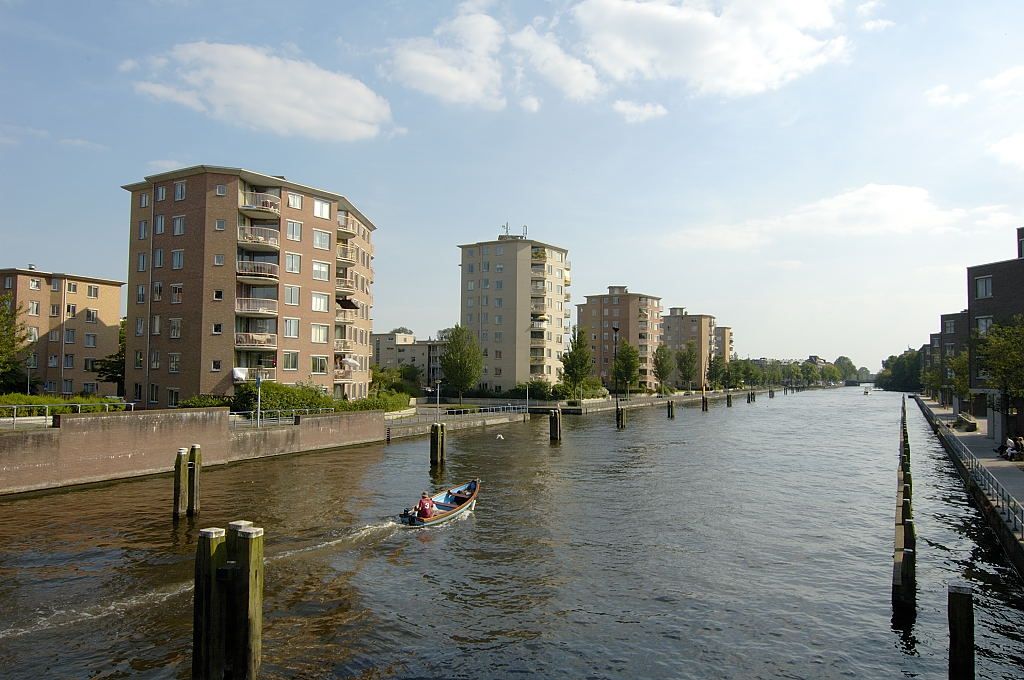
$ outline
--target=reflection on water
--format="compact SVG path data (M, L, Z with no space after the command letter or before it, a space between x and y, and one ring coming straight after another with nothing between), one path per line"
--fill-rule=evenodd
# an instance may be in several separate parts
M209 469L203 473L203 515L198 522L171 522L171 479L160 477L0 502L0 666L12 677L189 677L192 557L198 528L246 518L265 528L267 554L262 677L499 677L523 673L549 677L852 677L943 676L946 662L945 584L966 578L975 586L979 677L1019 677L1023 672L1024 592L921 417L909 408L919 549L917 609L900 617L889 608L899 396L848 389L790 395L710 410L679 409L673 421L660 409L631 411L626 431L615 431L614 416L565 417L561 444L548 442L547 420L450 434L446 468L430 470L426 438ZM484 486L475 512L449 525L426 529L404 528L392 518L423 491L478 477Z

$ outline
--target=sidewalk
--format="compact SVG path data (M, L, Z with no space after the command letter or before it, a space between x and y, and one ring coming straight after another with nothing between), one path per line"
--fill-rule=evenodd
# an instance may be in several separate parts
M920 397L922 402L931 410L936 418L946 424L947 431L959 439L1017 502L1024 501L1024 462L1011 462L999 456L994 450L999 443L988 437L986 420L977 421L978 430L974 432L963 432L949 427L957 418L950 407L943 407L931 399Z

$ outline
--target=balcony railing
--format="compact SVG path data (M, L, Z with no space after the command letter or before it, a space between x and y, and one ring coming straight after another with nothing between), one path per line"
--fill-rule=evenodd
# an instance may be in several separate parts
M545 337L531 337L530 342L531 346L544 346L546 342Z
M543 364L545 361L545 357L543 354L539 355L531 354L529 360L530 364Z
M548 258L547 252L542 249L531 251L531 259L539 261L546 261Z
M350 352L354 351L355 346L353 341L348 339L334 339L333 343L334 351L337 352Z
M355 378L354 371L351 369L334 369L333 376L334 382L343 382L341 383L353 382Z
M346 294L354 294L358 288L354 277L352 275L347 277L336 277L336 291Z
M352 238L358 236L359 230L359 223L355 218L342 214L338 214L337 219L338 226L337 227L338 232L346 238Z
M336 251L336 259L340 261L350 263L354 265L358 260L358 250L352 246L337 246Z
M531 307L531 314L546 314L547 311L544 305L533 304Z
M256 380L258 374L262 381L276 381L276 368L240 367L234 367L232 370L232 378L234 383L251 382Z
M277 333L265 333L235 332L235 347L242 347L267 348L277 348Z
M280 230L266 227L238 226L238 241L243 247L247 246L254 247L270 247L276 249L280 247Z
M335 323L354 323L356 319L355 310L336 310L335 315Z
M534 329L543 330L547 328L547 323L543 321L531 321L531 328Z
M257 314L276 315L278 311L278 301L274 299L254 298L238 298L235 302L235 312L239 314Z
M260 278L275 279L279 279L279 265L275 263L257 261L239 260L236 263L236 271L238 275Z
M276 214L280 214L280 197L269 193L251 192L243 192L241 195L241 203L240 208L244 210L251 210L272 212Z

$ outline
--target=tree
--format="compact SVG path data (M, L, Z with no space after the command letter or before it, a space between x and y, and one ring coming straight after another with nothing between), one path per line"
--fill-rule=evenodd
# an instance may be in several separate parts
M407 327L403 326L399 326L391 330L390 333L394 334L397 333L410 334L414 334L412 330Z
M800 367L801 376L804 382L809 385L817 382L820 378L820 370L816 363L809 360L803 363Z
M28 331L26 325L21 320L23 310L21 305L14 307L12 294L6 294L0 297L0 374L4 374L10 371L18 369L22 362L22 358L28 347Z
M840 356L835 359L834 365L840 372L842 380L853 380L857 379L857 369L852 360L845 356Z
M1022 405L1021 401L1024 397L1024 316L1015 315L1009 324L994 324L977 341L978 368L987 374L985 379L986 384L999 390L1001 396L1000 403L996 410L1001 413L1003 419L1003 432L1011 431L1006 420L1012 406L1016 406L1017 422L1013 429L1020 431L1022 424ZM1010 400L1017 402L1011 405Z
M415 386L420 386L423 375L423 370L421 367L411 364L401 364L398 368L401 376L401 380Z
M765 380L770 385L781 384L783 380L783 366L779 360L771 360L765 370Z
M450 336L454 329L454 327L449 327L437 331L437 341L446 341Z
M843 380L843 374L841 370L838 366L831 364L827 364L821 368L821 378L824 382L831 383L837 383ZM850 366L853 366L851 361Z
M952 390L954 395L962 401L970 399L970 387L969 354L966 352L960 352L948 361L947 365L953 374L951 381Z
M636 383L639 378L639 350L625 341L620 340L612 372L616 391L619 386L625 386L628 395L628 390L629 386Z
M653 371L656 378L660 382L659 389L663 394L671 391L668 385L673 372L675 363L672 351L666 345L659 345L654 353L653 360Z
M944 383L941 367L938 365L932 365L924 368L921 372L921 384L927 393L933 397L937 397Z
M393 389L395 385L401 382L401 375L399 369L394 367L381 368L378 366L373 366L371 370L371 381L370 390L375 391L378 397L383 390L389 390Z
M125 356L126 348L125 332L126 318L121 318L119 325L119 351L94 362L94 371L97 375L97 379L101 382L117 384L117 396L125 396Z
M865 367L860 367L857 371L857 379L862 382L868 382L872 379L871 375L870 370Z
M693 341L688 341L684 349L677 351L675 356L676 364L676 372L681 385L685 383L688 389L692 390L692 383L695 377L697 370L697 354L695 345Z
M803 380L803 375L800 363L792 362L784 365L782 370L784 377L791 385L795 385Z
M563 366L562 380L572 393L579 389L590 375L592 370L593 360L586 337L586 329L577 324L570 334L570 342L568 351L563 353L561 361Z
M438 360L444 373L449 386L459 394L460 404L462 404L463 393L473 388L478 382L482 374L483 364L483 356L474 334L467 328L457 324L447 335L447 342L445 350Z
M725 376L725 366L724 361L720 355L715 354L710 357L708 364L707 379L707 383L714 387L720 387L723 383Z
M919 353L915 350L909 348L898 356L892 355L882 362L882 368L876 376L875 385L886 390L897 391L915 392L921 390L921 371L919 367Z

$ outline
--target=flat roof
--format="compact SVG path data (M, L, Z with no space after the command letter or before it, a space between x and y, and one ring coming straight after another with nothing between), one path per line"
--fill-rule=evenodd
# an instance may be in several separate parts
M543 242L534 239L514 237L516 238L498 238L490 240L458 245L459 248L472 247L483 245L514 243L527 243L533 246L542 246L568 253L568 249L563 247Z
M62 272L49 272L37 269L19 268L0 268L0 275L11 273L23 274L28 276L37 275L43 276L74 279L80 281L91 282L123 286L126 282L117 280Z
M235 175L252 184L283 187L320 195L336 201L346 210L355 214L363 224L372 231L376 229L375 225L343 195L337 193L288 180L281 176L275 176L240 168L210 165L197 165L145 176L144 181L122 185L122 188L128 191L143 189L157 182L171 180L192 175L207 173L215 173Z

